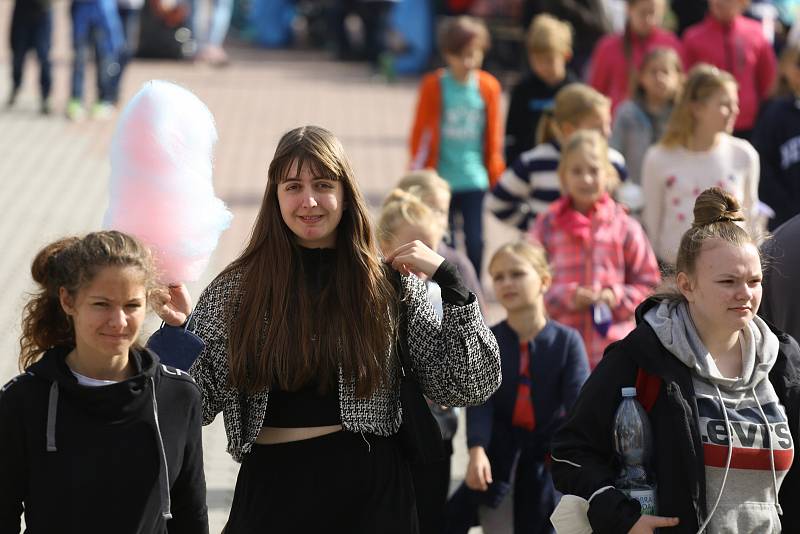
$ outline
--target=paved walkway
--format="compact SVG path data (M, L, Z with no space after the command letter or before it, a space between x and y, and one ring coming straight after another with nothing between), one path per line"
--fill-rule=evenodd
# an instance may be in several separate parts
M149 79L168 79L190 88L209 106L217 121L220 139L215 154L215 188L236 215L232 226L224 235L203 280L190 288L196 296L212 276L238 254L246 239L260 203L268 164L281 133L301 124L319 124L338 134L350 156L363 190L371 204L376 207L403 170L406 162L405 144L416 96L416 80L388 85L371 77L363 66L330 62L322 55L313 52L255 50L242 47L231 49L232 65L220 70L184 63L155 61L135 62L127 73L121 101L125 102ZM31 291L29 265L39 247L62 235L86 232L99 227L107 204L108 148L115 121L71 123L62 118L68 95L70 53L66 2L56 0L53 116L38 116L37 73L31 57L20 98L13 111L0 110L0 211L3 215L0 236L4 254L0 266L0 286L5 289L0 305L0 384L16 374L20 313L26 291ZM227 516L238 467L225 452L226 442L221 417L204 431L205 460L212 534L220 531ZM7 48L11 1L0 3L0 95L3 104L10 88L10 56ZM460 477L465 469L464 440L458 437L453 473ZM512 235L489 220L489 248ZM497 319L497 309L493 308L490 319ZM94 80L92 72L87 72L86 80Z

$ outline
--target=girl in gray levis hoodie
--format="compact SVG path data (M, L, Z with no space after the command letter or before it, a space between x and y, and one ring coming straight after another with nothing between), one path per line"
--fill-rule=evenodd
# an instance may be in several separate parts
M800 516L796 504L800 495L800 477L793 458L800 420L800 350L795 340L756 316L761 299L761 259L753 239L740 225L743 219L738 202L728 193L714 187L703 192L695 202L693 226L683 235L678 256L675 281L677 291L648 299L637 308L637 328L626 338L608 348L600 364L587 382L567 421L554 439L552 451L554 481L558 490L589 500L588 518L594 533L652 533L658 527L664 532L708 533L712 534L800 532ZM614 413L620 401L620 387L634 385L650 417L655 446L650 468L656 480L658 517L640 515L640 505L613 487L619 471L613 452L611 437Z

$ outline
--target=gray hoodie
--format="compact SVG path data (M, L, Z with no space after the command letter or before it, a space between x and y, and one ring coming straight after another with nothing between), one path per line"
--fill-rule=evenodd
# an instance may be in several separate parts
M793 444L784 407L780 404L768 375L778 355L779 340L758 316L741 330L739 338L742 350L742 377L725 378L719 372L713 358L703 344L685 302L665 301L646 312L645 317L666 349L691 370L699 418L698 423L703 446L708 517L706 522L708 534L732 534L736 533L763 534L781 532L781 526L778 514L783 514L777 499L780 485L793 460Z

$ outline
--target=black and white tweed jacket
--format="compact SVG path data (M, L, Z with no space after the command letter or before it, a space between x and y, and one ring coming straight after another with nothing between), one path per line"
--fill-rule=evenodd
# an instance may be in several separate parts
M402 289L408 312L408 346L415 370L425 395L435 402L446 406L468 406L482 403L499 387L501 379L499 351L495 338L484 322L476 300L464 306L444 304L443 320L439 321L427 296L425 283L412 275L402 277ZM194 312L195 332L205 341L205 348L189 371L202 392L203 425L210 424L222 410L228 441L228 451L236 461L241 462L245 454L249 452L261 428L268 405L269 392L265 390L254 395L242 396L228 384L227 330L224 311L228 305L237 306L243 289L240 285L241 273L232 271L211 283L201 295ZM365 432L388 437L398 431L402 417L399 399L399 368L390 350L386 355L394 371L390 373L391 381L377 390L370 398L356 399L354 383L340 374L339 383L340 412L344 429L353 432Z

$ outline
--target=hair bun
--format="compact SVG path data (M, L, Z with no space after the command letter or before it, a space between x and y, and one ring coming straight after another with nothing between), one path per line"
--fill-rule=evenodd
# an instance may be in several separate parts
M46 288L54 281L58 284L60 269L59 255L80 240L78 237L67 237L58 240L46 246L38 252L31 266L31 272L33 280L37 283Z
M695 201L693 227L699 227L717 223L732 222L730 223L744 222L745 218L738 200L730 193L718 187L712 187L702 192Z

